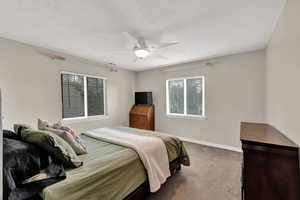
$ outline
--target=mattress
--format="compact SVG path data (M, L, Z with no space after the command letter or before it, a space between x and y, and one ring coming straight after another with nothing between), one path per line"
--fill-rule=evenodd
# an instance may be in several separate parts
M82 134L81 138L88 148L88 154L79 156L83 162L83 166L73 169L66 169L67 178L60 182L47 187L43 190L42 195L44 200L92 200L96 199L107 200L122 200L136 189L147 180L147 173L138 155L134 150L88 137ZM171 137L164 136L162 138L166 145L170 162L182 155L184 159L189 162L187 154L182 143L180 144L179 140ZM121 129L126 129L138 134L151 134L151 132L144 131L123 127L118 128Z

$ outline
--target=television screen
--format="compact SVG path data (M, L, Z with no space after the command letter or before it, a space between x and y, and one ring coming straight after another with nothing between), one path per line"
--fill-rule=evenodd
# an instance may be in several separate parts
M152 97L152 92L135 92L135 104L138 105L151 105L153 104Z

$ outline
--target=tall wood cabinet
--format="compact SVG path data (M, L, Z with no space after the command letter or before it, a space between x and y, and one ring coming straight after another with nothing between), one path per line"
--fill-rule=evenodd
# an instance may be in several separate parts
M297 145L273 127L267 124L251 123L245 123L241 123L241 134L240 138L242 143L243 155L242 178L242 199L247 200L300 200L299 150Z
M155 131L154 118L154 105L134 105L131 110L130 113L130 127L135 128L136 128Z

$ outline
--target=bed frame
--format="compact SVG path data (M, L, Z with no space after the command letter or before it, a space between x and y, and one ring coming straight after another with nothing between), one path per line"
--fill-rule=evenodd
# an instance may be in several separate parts
M146 199L147 195L148 197L150 193L150 189L148 180L146 180L143 184L139 186L136 190L128 195L124 200L142 200ZM170 167L171 175L172 177L177 172L181 170L181 165L178 157L177 159L176 159L170 163Z

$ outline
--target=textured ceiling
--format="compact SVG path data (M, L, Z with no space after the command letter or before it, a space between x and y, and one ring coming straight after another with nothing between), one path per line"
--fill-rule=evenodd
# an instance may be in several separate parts
M105 63L115 62L117 66L137 71L213 57L254 50L264 48L270 38L275 25L286 0L190 0L186 1L182 0L1 0L0 15L0 37L8 38L38 46L43 47ZM159 50L145 59L134 62L134 56L131 50L135 44L123 32L134 32L146 38L150 43L155 44L159 41L179 41L178 45ZM163 56L169 59L162 58Z

